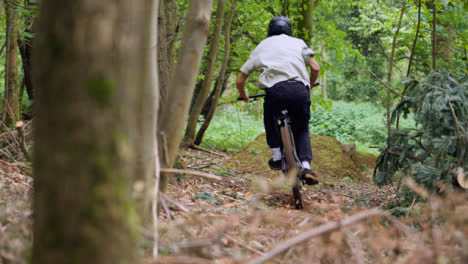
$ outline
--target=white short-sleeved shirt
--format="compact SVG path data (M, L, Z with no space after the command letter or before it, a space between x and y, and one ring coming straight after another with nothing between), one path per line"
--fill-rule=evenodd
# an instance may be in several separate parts
M308 64L309 58L316 53L309 48L303 40L283 34L269 37L260 42L253 52L250 54L249 58L241 68L240 71L249 75L255 70L261 71L258 83L259 89L265 89L270 87L279 82L293 79L302 82L306 85L310 86L310 80L306 65Z

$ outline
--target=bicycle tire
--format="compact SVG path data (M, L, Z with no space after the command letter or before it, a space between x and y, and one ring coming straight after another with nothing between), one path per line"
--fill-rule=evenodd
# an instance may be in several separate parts
M296 170L296 178L294 183L292 189L293 196L296 209L303 209L303 200L301 190L301 182L299 179L299 174L300 172L295 159L294 150L291 131L287 125L282 126L280 131L283 145L283 150L285 157L288 171Z

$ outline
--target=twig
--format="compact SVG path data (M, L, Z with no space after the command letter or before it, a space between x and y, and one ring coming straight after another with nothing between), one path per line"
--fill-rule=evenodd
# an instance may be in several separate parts
M31 189L34 188L31 185L22 181L10 176L6 174L4 176L9 179L15 182Z
M379 78L370 70L367 71L380 83L390 91L396 95L397 95L402 98L406 98L404 96L394 90L388 85L385 83Z
M376 208L368 210L346 218L340 221L329 222L311 230L305 232L297 236L285 241L262 256L247 262L247 264L261 264L270 259L292 247L304 242L312 238L329 232L335 230L348 226L363 220L372 217L382 215L385 213L380 210L381 209Z
M344 231L343 233L344 233L347 243L349 246L351 250L354 259L354 263L358 263L361 264L365 263L365 259L366 259L364 251L362 245L358 239L356 239L352 233L348 231Z
M196 145L192 144L191 146L190 144L190 148L196 149L202 151L212 154L223 157L227 157L227 155L223 154L208 150Z
M190 175L197 176L213 180L217 180L218 181L222 180L222 177L211 174L199 172L198 171L186 170L177 169L169 168L161 168L160 171L166 173L177 173L186 174Z
M449 98L448 102L453 116L456 124L457 142L456 146L457 158L457 167L459 167L461 166L460 155L460 140L462 137L460 133L460 131L458 119L456 115L450 98Z
M158 144L157 139L156 141L155 139L153 148L154 154L154 163L155 161L154 168L154 177L155 177L154 181L153 198L152 205L153 227L153 234L154 238L153 251L153 257L157 259L158 253L158 247L159 249L158 241L159 237L158 230L158 195L159 191L160 173L161 172L159 155Z
M190 212L190 210L186 208L186 207L179 203L173 200L167 196L163 193L160 193L160 196L164 198L167 201L174 205L182 211L187 214L191 213Z
M164 210L165 210L167 217L170 223L172 223L172 219L170 210L167 205L165 200L160 194L160 200Z

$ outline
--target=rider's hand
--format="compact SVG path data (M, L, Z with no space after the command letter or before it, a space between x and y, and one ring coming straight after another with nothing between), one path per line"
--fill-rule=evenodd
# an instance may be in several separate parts
M238 98L238 100L241 100L245 102L248 102L249 98L249 96L245 94L244 95L240 95Z

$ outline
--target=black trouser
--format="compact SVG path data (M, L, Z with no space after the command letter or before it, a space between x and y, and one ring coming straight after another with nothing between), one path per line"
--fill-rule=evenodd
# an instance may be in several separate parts
M266 95L264 103L264 122L268 144L270 148L277 148L281 146L281 136L277 117L285 108L289 114L291 122L291 126L298 156L301 161L306 161L310 162L313 159L310 141L309 127L308 125L310 117L310 92L308 87L301 82L295 81L284 81L276 84L270 88L266 89Z

